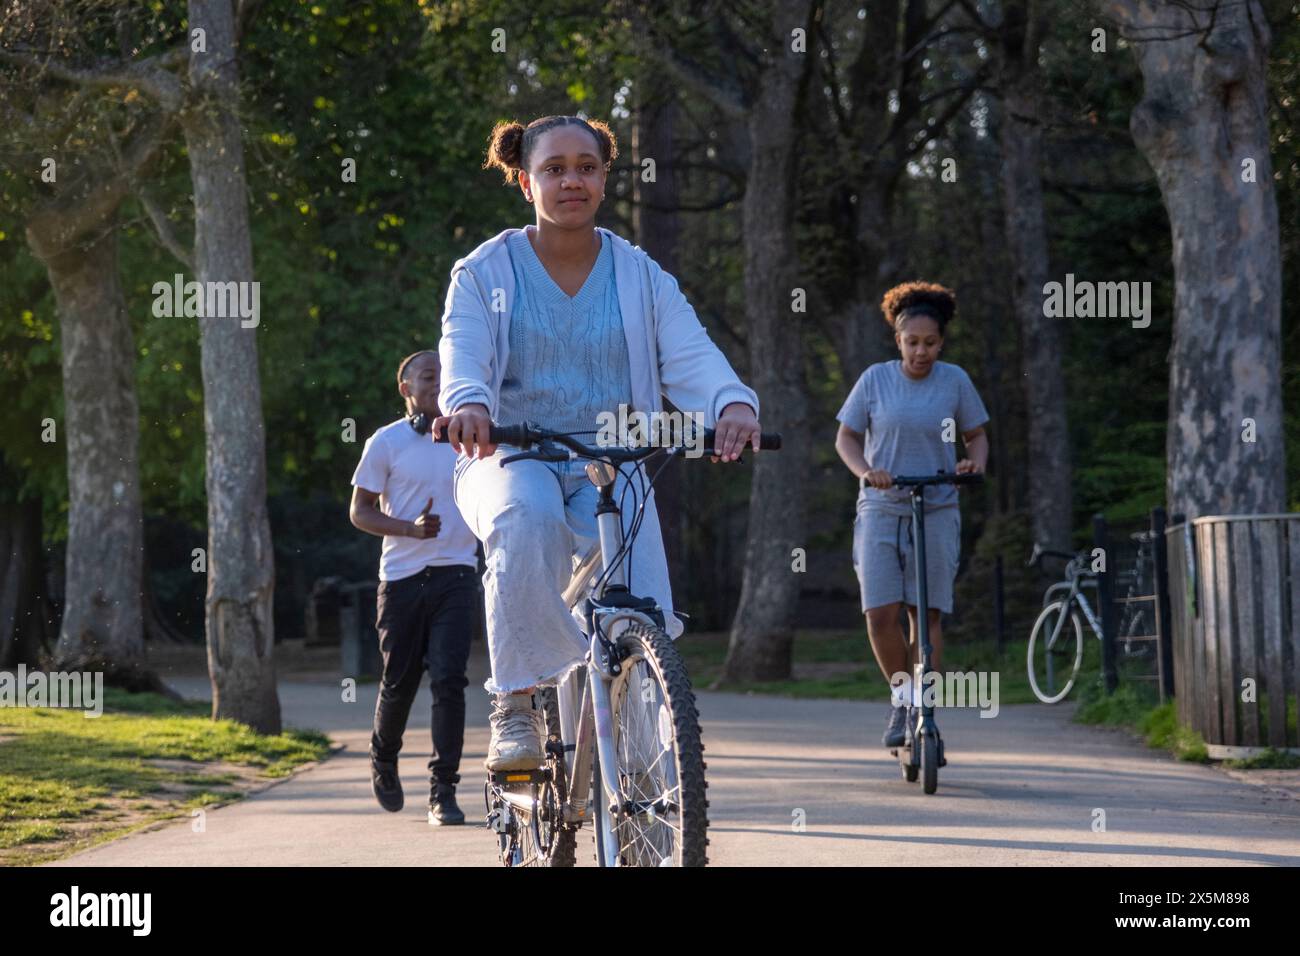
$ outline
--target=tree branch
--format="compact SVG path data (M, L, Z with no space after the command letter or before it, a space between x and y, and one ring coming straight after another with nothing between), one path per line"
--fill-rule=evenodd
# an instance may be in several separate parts
M116 211L136 181L159 155L171 122L170 117L153 115L133 137L122 157L122 166L99 178L86 171L76 178L52 200L33 213L28 222L27 231L34 252L44 260L64 253L75 247L77 243L103 225Z
M0 48L0 59L37 71L37 75L47 73L57 79L73 84L103 88L128 87L141 90L169 113L180 109L183 99L183 89L180 81L169 69L185 63L188 55L185 47L178 47L136 63L107 62L90 68L77 68L61 65L52 56L44 60Z
M142 185L135 189L134 193L152 224L160 244L191 272L195 272L192 254L178 240L166 215L158 204L150 189Z
M634 28L645 36L653 54L675 77L711 102L730 118L741 119L747 115L748 107L743 89L734 78L721 76L704 67L697 61L681 53L658 33L653 22L634 3L624 2L617 7L632 23Z
M243 38L263 0L238 0L235 15L235 34L237 43Z

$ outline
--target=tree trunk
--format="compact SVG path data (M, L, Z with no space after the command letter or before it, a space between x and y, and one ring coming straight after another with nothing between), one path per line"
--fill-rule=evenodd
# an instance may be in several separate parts
M48 263L60 318L69 494L70 499L66 567L67 594L56 658L59 665L70 670L92 664L135 667L144 655L140 592L142 532L138 475L138 407L134 390L134 348L130 323L119 279L116 217L88 246Z
M1156 173L1172 228L1175 291L1167 443L1167 500L1169 510L1189 516L1278 512L1285 509L1285 467L1281 375L1281 272L1277 207L1270 156L1266 67L1271 36L1258 0L1185 7L1128 0L1110 0L1104 6L1117 17L1134 47L1145 90L1129 121L1135 141Z
M805 485L812 444L803 374L803 314L792 309L792 291L803 284L798 273L794 236L796 149L803 147L798 135L808 59L817 56L814 48L803 54L790 51L791 30L808 26L808 4L776 5L769 66L761 72L748 120L752 153L743 208L745 298L750 320L748 336L752 385L761 397L763 430L782 433L783 449L777 452L747 453L753 469L749 528L740 602L733 624L722 680L735 681L786 679L791 675L794 613L802 579L792 568L794 548L808 548Z
M266 499L266 460L255 325L246 329L238 317L206 316L200 319L206 450L208 511L207 590L205 617L214 717L238 720L263 733L280 733L281 719L273 660L273 553ZM254 277L238 101L238 79L235 28L230 0L189 0L189 30L203 29L207 51L191 53L189 76L196 98L182 118L191 169L195 211L195 264L198 282L252 283Z
M1037 65L1044 18L1035 0L1011 0L1004 5L1001 88L1003 111L1000 133L1006 240L1012 266L1012 297L1023 343L1023 368L1027 418L1029 501L1034 539L1045 547L1069 550L1073 523L1072 475L1062 358L1064 340L1063 319L1045 316L1043 289L1048 280L1048 254L1041 176L1043 136L1043 107L1039 91L1042 81Z
M13 667L20 663L36 667L40 662L45 609L43 563L41 545L41 505L38 499L0 504L0 668ZM7 480L13 477L0 462L0 471Z
M46 267L55 296L60 323L64 411L61 437L67 450L69 503L66 555L66 597L54 663L58 668L107 670L115 681L140 669L144 655L140 592L142 531L138 477L138 409L134 388L134 347L126 305L118 277L117 210L122 193L111 186L103 189L87 188L73 204L52 205L34 216L28 228L29 246Z

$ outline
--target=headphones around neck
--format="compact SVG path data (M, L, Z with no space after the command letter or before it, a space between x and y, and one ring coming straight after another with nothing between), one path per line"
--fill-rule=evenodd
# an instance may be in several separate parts
M432 423L428 415L420 410L407 415L407 423L414 429L417 434L423 435L429 433Z

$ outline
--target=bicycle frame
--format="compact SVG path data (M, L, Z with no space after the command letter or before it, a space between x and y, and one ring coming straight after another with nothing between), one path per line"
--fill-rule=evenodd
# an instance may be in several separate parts
M1049 592L1057 589L1068 588L1068 594L1063 598L1064 612L1058 618L1048 641L1048 648L1054 647L1072 605L1077 603L1082 611L1087 622L1097 638L1101 638L1102 627L1081 588L1082 572L1071 562L1067 567L1068 583L1062 582L1049 588Z

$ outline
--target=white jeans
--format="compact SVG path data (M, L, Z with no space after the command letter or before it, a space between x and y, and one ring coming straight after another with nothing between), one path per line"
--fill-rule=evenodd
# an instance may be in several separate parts
M500 459L519 450L502 445L494 455L481 460L459 455L455 468L454 500L470 529L485 546L486 627L492 674L484 686L490 693L508 693L558 681L582 661L588 645L581 626L562 601L562 592L571 579L573 554L583 554L599 540L594 510L599 494L584 473L585 461L555 463L526 460L500 467ZM648 503L631 557L629 585L634 595L655 598L664 612L667 633L674 639L682 634L683 626L674 613L659 522L652 495ZM635 517L631 492L623 496L626 478L618 478L613 499L620 504L625 537Z

